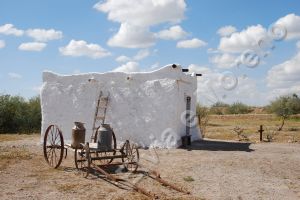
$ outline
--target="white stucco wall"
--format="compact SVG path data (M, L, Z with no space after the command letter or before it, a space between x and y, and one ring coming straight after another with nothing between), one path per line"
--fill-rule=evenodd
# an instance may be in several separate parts
M110 93L110 99L105 122L110 124L116 135L118 141L124 141L128 139L141 145L147 147L157 147L161 148L170 147L178 147L181 143L181 136L185 134L185 127L184 118L182 114L186 108L186 96L191 96L191 110L195 112L196 102L196 98L197 80L196 76L183 73L180 66L173 68L169 65L152 72L130 73L117 72L97 73L92 73L73 75L60 75L50 72L43 72L43 85L41 93L42 119L42 123L41 140L46 129L51 124L55 124L59 126L63 133L65 142L70 142L71 136L71 131L75 121L85 122L86 131L86 141L90 141L97 98L101 89L105 94ZM192 141L201 137L198 126L191 127Z

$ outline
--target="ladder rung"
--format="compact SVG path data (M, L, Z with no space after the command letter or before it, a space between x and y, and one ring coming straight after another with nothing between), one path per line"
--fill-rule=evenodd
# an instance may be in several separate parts
M107 108L107 106L103 106L105 105L101 106L97 106L97 108Z
M108 97L100 97L100 100L104 101L108 101Z

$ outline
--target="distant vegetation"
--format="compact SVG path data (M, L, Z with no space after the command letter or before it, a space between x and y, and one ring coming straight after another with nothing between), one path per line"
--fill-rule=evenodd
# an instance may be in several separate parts
M41 126L41 116L40 97L34 97L28 100L26 100L20 96L0 95L0 133L27 133L40 132Z

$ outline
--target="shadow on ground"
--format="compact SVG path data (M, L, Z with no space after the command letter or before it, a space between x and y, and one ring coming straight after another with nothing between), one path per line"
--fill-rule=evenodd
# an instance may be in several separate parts
M187 148L190 150L200 150L219 151L242 151L249 152L254 151L254 150L250 148L251 143L239 142L229 142L225 141L207 140L198 140L198 141L191 142L193 143Z

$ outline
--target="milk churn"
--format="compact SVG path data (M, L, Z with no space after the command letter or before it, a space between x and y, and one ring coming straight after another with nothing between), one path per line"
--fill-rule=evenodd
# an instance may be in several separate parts
M75 125L72 129L72 139L71 146L74 148L79 148L81 147L80 143L85 143L85 132L86 130L83 123L81 122L75 122L74 121Z
M108 151L112 150L112 133L113 131L109 124L101 124L100 128L98 130L97 136L98 134L97 141L97 148L100 150L104 151Z

